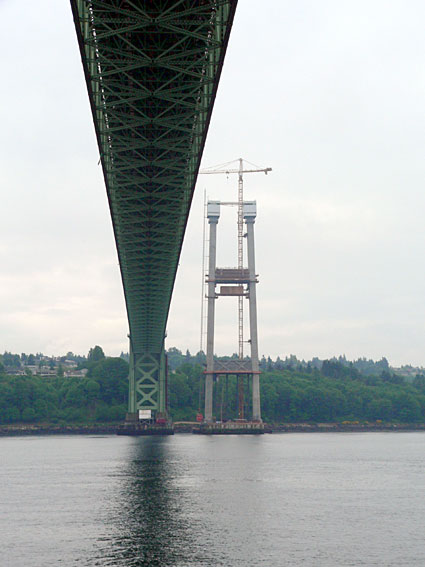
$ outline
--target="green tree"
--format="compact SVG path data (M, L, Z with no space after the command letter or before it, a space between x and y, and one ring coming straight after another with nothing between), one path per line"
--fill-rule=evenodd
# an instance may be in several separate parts
M103 350L100 346L96 345L96 346L90 349L88 355L87 359L89 363L95 363L105 359L105 355Z
M0 419L1 423L15 423L20 421L21 419L21 414L19 410L16 406L10 406L4 410L0 411Z
M29 423L34 422L36 417L36 414L33 408L31 407L27 407L23 410L22 415L22 421Z
M17 368L21 368L21 363L20 356L16 354L13 354L9 352L5 352L2 357L4 366L6 367Z
M99 395L100 399L110 404L114 403L126 403L128 394L128 380L129 366L126 361L119 357L109 357L99 361L89 369L87 377L93 379L98 383L100 388Z
M48 414L48 407L47 402L43 399L37 399L34 404L35 418L38 420L42 420L46 418Z
M98 397L100 393L100 384L96 381L91 379L87 381L86 382L84 386L86 395L87 402L90 404L94 403L95 401Z
M67 406L78 407L80 408L86 405L87 400L85 391L84 386L81 382L74 382L70 387L67 392L65 398L65 402Z

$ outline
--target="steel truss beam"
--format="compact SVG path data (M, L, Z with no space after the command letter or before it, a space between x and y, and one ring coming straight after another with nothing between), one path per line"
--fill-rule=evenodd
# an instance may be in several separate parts
M131 348L130 395L130 411L147 408L164 411L160 382L166 325L175 277L190 206L237 2L231 0L70 0L73 14L100 153L119 259L129 323Z

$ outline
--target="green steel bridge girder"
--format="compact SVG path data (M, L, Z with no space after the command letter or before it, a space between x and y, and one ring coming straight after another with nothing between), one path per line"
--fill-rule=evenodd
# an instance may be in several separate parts
M164 349L160 354L154 353L134 353L130 350L129 400L128 412L134 415L140 410L149 409L163 415L167 414L166 400L167 402L166 381L166 359Z
M190 206L236 7L237 0L70 0L73 14L99 148L119 259L130 331L130 413L144 408L165 411L165 386L164 337L173 287Z

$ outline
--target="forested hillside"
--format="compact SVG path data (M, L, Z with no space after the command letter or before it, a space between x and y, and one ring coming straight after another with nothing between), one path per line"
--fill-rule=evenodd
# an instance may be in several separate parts
M321 373L317 369L299 370L294 369L275 370L261 373L261 384L262 414L265 421L272 422L334 422L348 420L419 422L425 422L425 377L417 376L411 385L398 376L384 371L380 376L364 376L355 369L334 361L324 361ZM199 404L199 373L203 371L201 367L185 363L177 369L170 379L170 401L173 414L177 419L192 419ZM226 389L225 379L216 384L215 415L220 419L224 397L222 393ZM232 380L228 387L228 417L235 417L236 405L236 384Z
M377 420L411 423L425 422L425 378L419 374L411 383L407 383L400 377L385 370L378 376L365 376L352 366L348 366L336 360L322 362L321 372L312 366L266 370L261 375L262 410L264 420L272 423L287 422L329 422ZM128 363L122 358L92 357L86 364L88 371L85 377L22 375L6 374L4 367L0 371L0 423L86 423L120 421L124 419L127 405ZM182 355L183 362L169 373L169 401L171 414L174 420L193 420L203 404L202 396L203 366L194 362L189 355ZM234 379L221 380L216 384L214 409L217 419L236 417L236 385Z
M89 364L88 374L84 377L77 377L25 375L13 376L0 372L0 424L19 422L30 423L44 422L55 423L76 423L118 421L124 418L127 406L128 384L128 363L120 358L105 358Z

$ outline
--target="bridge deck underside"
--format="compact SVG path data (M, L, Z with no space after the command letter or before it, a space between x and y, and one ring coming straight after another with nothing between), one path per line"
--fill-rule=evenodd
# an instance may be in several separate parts
M236 0L143 0L71 0L72 7L101 157L122 275L133 352L161 352L174 281L193 192L236 5Z

